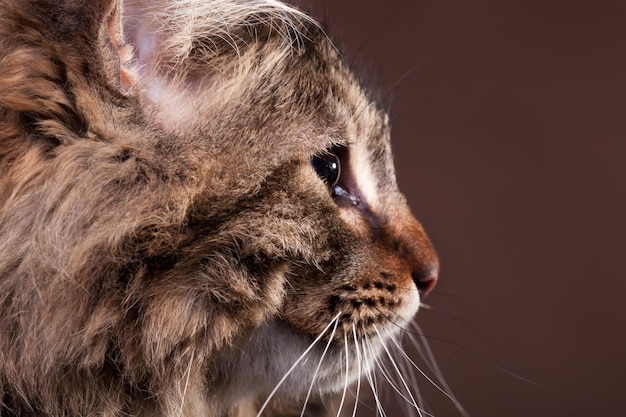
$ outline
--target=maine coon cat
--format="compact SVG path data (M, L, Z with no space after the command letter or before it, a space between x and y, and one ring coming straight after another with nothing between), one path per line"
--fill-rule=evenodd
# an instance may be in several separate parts
M298 415L315 411L304 403L326 393L339 392L369 371L394 343L437 278L438 259L421 225L414 218L396 184L390 148L388 117L369 93L361 88L324 32L307 15L273 0L165 0L143 1L99 0L0 0L0 415L5 416L196 416Z

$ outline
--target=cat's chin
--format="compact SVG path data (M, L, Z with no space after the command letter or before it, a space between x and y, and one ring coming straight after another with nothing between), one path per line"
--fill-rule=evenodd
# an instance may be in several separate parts
M233 404L245 401L264 399L270 396L277 398L304 398L309 393L325 395L340 392L359 378L369 372L385 351L383 344L390 345L388 338L397 336L399 328L391 325L381 327L383 341L376 335L358 340L359 348L355 349L355 335L346 335L347 344L339 342L335 339L329 343L329 337L335 327L330 323L324 336L317 340L296 331L282 321L276 320L257 328L249 338L243 341L243 345L235 348L237 359L224 371L228 378L225 388L219 395ZM346 351L349 355L346 362Z

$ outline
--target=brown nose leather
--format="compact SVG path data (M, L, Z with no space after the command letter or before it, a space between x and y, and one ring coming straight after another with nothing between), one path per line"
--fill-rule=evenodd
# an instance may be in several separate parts
M434 287L437 281L438 277L438 267L422 267L414 271L411 275L413 280L417 287L419 292L422 297L426 296Z

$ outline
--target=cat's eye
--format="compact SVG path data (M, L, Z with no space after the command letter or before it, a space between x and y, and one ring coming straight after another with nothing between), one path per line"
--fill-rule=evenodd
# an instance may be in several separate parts
M311 163L318 175L327 185L331 191L331 192L338 183L341 173L341 166L339 157L333 152L329 151L312 156Z

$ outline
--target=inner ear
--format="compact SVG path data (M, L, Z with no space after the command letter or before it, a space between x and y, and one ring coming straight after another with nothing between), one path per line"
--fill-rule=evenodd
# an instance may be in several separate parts
M125 94L131 92L134 85L136 84L137 78L133 71L128 66L133 54L132 47L125 42L125 35L123 29L123 15L122 2L119 0L111 1L103 1L99 8L97 2L93 3L93 11L97 24L100 29L97 38L98 45L95 46L101 61L108 83L121 92Z
M122 21L122 15L121 4L118 2L112 2L111 6L113 6L106 17L103 26L106 30L107 46L111 49L112 63L114 64L113 73L117 73L120 89L125 92L130 91L137 78L135 74L127 66L132 57L132 47L125 43Z

